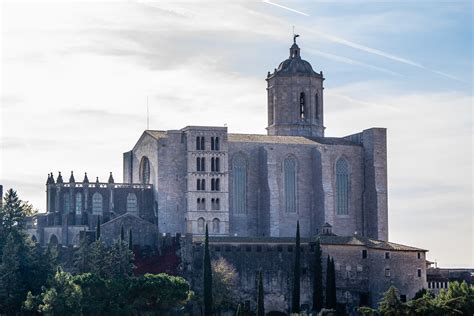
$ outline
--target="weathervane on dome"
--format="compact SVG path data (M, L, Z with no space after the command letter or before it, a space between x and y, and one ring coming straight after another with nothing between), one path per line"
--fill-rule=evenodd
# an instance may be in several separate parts
M296 43L296 38L300 36L299 34L295 34L295 28L293 25L293 40L295 45Z

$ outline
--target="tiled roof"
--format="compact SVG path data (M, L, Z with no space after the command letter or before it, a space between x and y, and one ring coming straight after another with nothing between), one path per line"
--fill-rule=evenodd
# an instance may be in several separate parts
M319 143L305 137L295 136L273 136L254 134L234 134L228 133L228 142L249 142L272 143L295 144L306 144L310 145L319 144Z
M368 248L395 251L428 251L423 249L403 245L390 242L372 239L357 235L350 236L320 235L319 237L322 245L334 245L357 246L364 246ZM269 244L292 244L295 242L295 238L289 237L257 237L217 236L210 236L210 243L250 243L257 244L262 243ZM312 238L301 238L301 244L315 242L316 237ZM193 241L198 242L203 242L204 238L201 236L193 236Z
M311 138L299 136L273 136L257 134L236 134L228 133L228 142L249 142L268 143L291 144L319 145L325 144L334 145L348 145L357 146L359 145L342 138Z

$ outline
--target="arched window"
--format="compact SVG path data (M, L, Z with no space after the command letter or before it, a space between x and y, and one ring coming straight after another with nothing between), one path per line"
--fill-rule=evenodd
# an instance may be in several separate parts
M292 213L296 213L296 160L293 158L288 158L284 160L284 180L285 202L286 212Z
M149 184L150 180L150 164L149 159L145 156L143 156L140 163L139 173L140 181L143 184Z
M220 220L216 218L214 218L212 222L212 232L215 234L219 234L220 232Z
M95 215L102 215L103 213L103 198L101 194L97 192L93 194L92 201L92 214Z
M65 213L69 213L71 210L71 203L70 196L69 192L67 192L63 194L64 200L64 211Z
M238 155L234 157L233 162L232 170L233 174L233 198L232 200L234 213L239 214L246 214L247 191L246 193L247 185L247 163L245 159L242 155Z
M305 93L303 92L301 92L300 95L299 109L300 115L300 119L304 119L306 115L306 110L305 97Z
M49 243L52 245L58 245L59 242L57 236L54 234L53 233L50 237Z
M211 171L215 172L219 172L220 170L220 159L217 157L212 157L211 160Z
M197 157L196 160L196 167L197 171L205 171L205 158L203 157Z
M349 182L349 169L348 162L344 158L340 158L336 163L336 215L348 215L349 203L349 189L350 191Z
M75 198L75 211L77 215L81 215L82 211L82 194L79 192L77 192Z
M138 214L138 207L137 198L135 194L136 193L129 193L127 196L127 213Z
M220 150L219 137L211 137L211 149L212 151L216 151Z
M220 210L220 199L218 198L212 198L211 201L211 209L214 210Z
M218 178L212 178L211 181L211 191L220 191L220 179Z
M205 222L204 218L199 218L197 222L198 228L197 226L198 233L203 234L204 234L205 230Z
M197 209L200 210L204 210L206 209L205 198L198 198L197 201Z

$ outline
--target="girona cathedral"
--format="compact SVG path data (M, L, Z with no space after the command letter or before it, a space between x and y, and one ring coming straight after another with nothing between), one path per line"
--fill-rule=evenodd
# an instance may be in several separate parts
M135 242L142 246L157 245L159 240L168 237L182 240L180 271L191 279L200 273L202 236L208 226L213 256L227 258L239 272L239 285L251 306L255 288L255 274L261 268L265 273L267 310L288 311L291 263L296 224L299 220L303 247L302 305L311 301L311 253L318 235L324 254L335 258L338 281L338 300L347 306L374 305L383 291L393 284L399 288L402 299L412 298L416 291L426 286L426 250L388 242L387 171L387 137L385 128L368 128L358 133L341 137L325 136L324 113L324 76L303 59L295 36L287 58L266 76L268 125L266 135L228 133L227 127L203 126L189 126L175 130L145 130L131 150L123 153L123 183L116 183L112 174L107 181L90 179L86 173L82 181L77 181L72 171L68 181L59 173L55 178L51 173L47 180L47 212L38 216L30 228L31 237L42 244L78 245L82 234L93 231L99 220L104 240L110 242L118 237L122 226L133 231Z

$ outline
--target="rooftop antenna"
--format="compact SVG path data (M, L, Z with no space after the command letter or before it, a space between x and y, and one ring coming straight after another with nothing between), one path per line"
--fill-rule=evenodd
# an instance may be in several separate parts
M148 103L149 99L147 95L147 130L149 130L149 101Z

